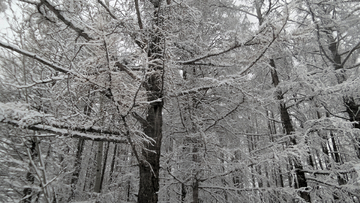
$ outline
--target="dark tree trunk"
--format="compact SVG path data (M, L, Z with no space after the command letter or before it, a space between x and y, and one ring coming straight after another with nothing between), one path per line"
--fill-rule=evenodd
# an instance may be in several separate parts
M276 96L280 103L280 116L286 135L290 135L290 144L292 145L296 145L297 143L296 138L291 136L291 135L294 131L294 130L288 110L283 100L283 94L281 90L280 89L276 91ZM304 187L307 187L307 182L303 168L301 161L296 158L293 158L293 166L295 170L297 180L295 186L296 189ZM270 59L270 66L272 66L271 72L272 82L275 88L279 85L279 80L278 75L276 69L275 61L272 59ZM306 202L310 202L310 196L308 192L300 192L300 197L304 199Z
M74 171L72 175L71 182L71 194L68 200L70 202L75 196L75 192L77 183L79 178L81 167L80 168L81 164L82 159L81 159L84 147L84 142L86 141L82 138L81 137L78 141L77 148L76 156L74 166Z
M109 181L111 184L114 178L114 171L115 165L117 154L117 145L115 142L114 147L113 155L110 167L110 174L109 172L110 179Z
M101 179L102 173L103 149L103 141L99 141L98 144L97 152L96 157L96 166L95 179L95 183L94 192L99 193L101 192Z
M155 143L144 143L146 149L142 149L143 160L141 160L139 164L140 172L140 186L138 196L138 203L155 203L158 201L159 181L160 155L160 151L162 135L162 103L159 102L154 104L149 107L147 119L148 124L144 130L145 134L155 140Z
M164 38L158 29L161 23L159 18L160 2L159 0L152 1L155 8L154 15L154 24L152 32L150 34L151 38L149 42L149 46L148 55L149 61L153 61L153 64L149 65L150 72L147 76L144 86L147 92L147 100L152 103L148 108L146 119L146 124L142 126L146 135L154 140L154 142L144 142L144 148L142 151L142 156L139 164L140 174L140 183L138 195L138 203L157 203L158 199L159 183L160 155L162 136L162 114L163 104L162 100L163 88L163 68L162 64L163 58L163 52L161 43Z
M181 183L181 202L184 203L185 201L186 195L187 193L186 188L184 183Z
M199 181L195 178L193 185L193 199L192 203L199 203Z
M26 187L25 189L24 187L23 194L25 198L21 201L24 203L31 203L32 201L33 191L31 187ZM34 159L36 155L36 147L37 143L35 140L31 139L29 141L29 147L31 155L32 156L28 158L33 160L35 160ZM29 166L29 170L26 175L26 179L30 185L34 184L35 179L34 175L30 170L32 167L30 163Z
M100 183L100 192L101 192L103 188L103 184L105 173L105 171L107 163L108 154L109 152L109 148L110 142L107 142L107 143L104 155L104 162L102 167L102 171Z

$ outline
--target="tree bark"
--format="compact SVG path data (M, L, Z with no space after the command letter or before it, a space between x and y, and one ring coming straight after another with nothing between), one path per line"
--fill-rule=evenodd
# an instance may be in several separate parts
M151 1L155 8L154 15L154 25L150 35L148 54L149 61L154 61L149 67L150 69L145 81L144 86L147 92L147 101L152 102L148 108L146 119L146 125L143 125L144 132L148 137L152 138L155 142L144 142L144 148L142 151L139 167L140 171L140 183L138 195L138 203L157 203L158 199L159 183L160 155L162 136L162 114L163 104L162 100L163 92L163 67L161 63L163 62L163 52L161 43L164 38L158 29L161 25L159 17L160 6L159 1Z
M162 134L162 102L153 104L149 107L147 119L148 124L145 128L144 131L146 135L155 140L155 143L144 143L145 147L142 151L142 155L144 160L141 160L139 164L140 172L140 186L138 196L138 203L157 203L158 199L159 183L160 153ZM150 101L154 99L150 99Z

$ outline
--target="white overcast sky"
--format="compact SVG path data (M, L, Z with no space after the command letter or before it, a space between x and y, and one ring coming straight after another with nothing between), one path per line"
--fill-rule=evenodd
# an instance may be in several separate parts
M7 26L8 28L8 24L6 20L5 19L5 14L4 13L0 13L0 31L3 32L3 31Z

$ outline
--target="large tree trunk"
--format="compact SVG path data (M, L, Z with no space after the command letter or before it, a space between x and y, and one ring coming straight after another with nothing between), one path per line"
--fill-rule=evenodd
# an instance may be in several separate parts
M158 199L159 183L160 153L162 134L162 103L158 102L150 106L148 112L147 120L148 124L145 128L144 131L146 135L155 140L155 143L145 143L145 149L142 150L142 155L144 160L141 160L139 164L140 172L140 186L138 196L138 203L157 203Z
M154 140L154 142L144 142L144 148L142 151L142 156L140 159L139 167L140 171L140 183L138 197L138 203L157 203L158 199L159 183L160 155L162 136L162 114L163 104L162 100L163 92L163 68L162 64L163 58L163 52L161 43L164 38L158 29L161 23L159 18L160 2L159 0L155 0L151 1L155 8L154 15L154 24L153 29L150 35L148 54L149 61L153 61L149 67L149 73L144 84L144 86L147 92L147 99L150 103L147 113L146 120L146 124L142 126L146 135Z

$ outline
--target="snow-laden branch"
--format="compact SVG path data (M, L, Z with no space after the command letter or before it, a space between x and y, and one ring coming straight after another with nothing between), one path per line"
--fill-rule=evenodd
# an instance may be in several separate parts
M318 179L310 177L305 178L310 181L311 181L322 184L328 186L336 188L352 195L356 197L360 197L360 195L357 193L355 193L349 190L353 189L347 185L342 185L340 186L327 181L325 181ZM356 188L358 188L358 186L353 187Z
M236 110L240 107L241 103L242 105L245 101L244 97L243 100L237 104L235 108L232 109L224 115L219 118L218 119L214 121L214 123L207 127L204 131L205 132L209 130L209 129L213 127L220 121L224 119L236 111L238 111Z
M221 85L212 85L210 86L206 86L198 87L187 90L182 91L174 94L169 95L170 97L174 97L186 95L191 94L198 93L199 91L212 89L213 88L219 87Z
M26 51L11 45L0 41L0 46L4 48L9 49L16 52L29 57L33 58L41 63L42 63L50 67L56 71L62 72L63 73L77 75L77 74L70 70L57 65L52 62L38 56L34 53Z
M287 16L284 23L276 35L274 34L273 38L270 43L266 46L258 57L248 66L245 70L241 71L239 75L243 75L247 73L256 63L260 60L271 46L276 40L285 27L287 23L288 19L288 16Z
M141 78L139 77L134 73L127 67L121 63L120 62L116 62L115 65L120 71L124 71L132 78L136 80L140 80Z
M60 66L48 60L38 56L34 53L26 51L9 44L0 41L0 47L2 47L16 52L25 56L27 56L33 58L39 62L50 67L51 69L67 74L77 76L75 77L86 79L87 81L91 80L85 76L92 75L88 73L80 74L74 71ZM120 63L121 62L116 62L115 66L118 68L113 70L125 71L130 77L136 80L141 80L139 76L138 76L131 70L126 66ZM17 87L18 88L25 88L33 86L39 84L43 84L49 82L51 82L50 79L49 80L37 81L33 84L26 85ZM58 78L52 78L52 80L60 80L59 76Z
M124 133L117 131L108 130L101 127L91 126L76 126L70 125L66 123L58 121L51 115L28 109L29 108L26 104L18 103L0 103L0 123L9 124L18 127L32 130L45 132L55 134L61 136L68 136L76 138L82 138L87 140L102 141L108 141L118 143L127 143L127 140L124 139Z
M92 40L93 38L91 37L85 32L83 28L80 28L80 26L75 24L74 22L70 22L72 21L66 17L66 16L62 14L60 10L56 9L51 3L46 0L42 0L41 2L53 12L57 17L59 19L65 24L75 31L76 32L77 32L79 36L81 36L87 40Z
M253 188L242 188L234 187L224 186L210 185L206 184L208 185L199 185L199 188L206 189L204 188L209 189L223 190L232 191L273 191L284 190L284 188L277 188L273 187L263 188L259 187Z
M66 76L64 77L54 77L47 79L37 81L33 81L35 82L30 84L24 85L18 85L7 83L4 84L10 85L18 89L28 88L41 84L45 84L58 81L61 80L67 79L68 77Z
M347 174L356 172L357 171L353 168L349 168L351 169L343 170L333 170L335 171L327 170L309 170L305 169L301 170L303 172L315 175L323 175L340 174Z
M235 49L243 47L256 45L260 43L258 42L254 42L255 36L252 37L252 38L244 43L240 43L236 42L235 44L228 48L224 50L212 53L209 53L202 56L200 56L196 58L185 61L178 61L177 63L180 65L193 65L195 62L212 57L224 54L229 52Z
M36 5L39 3L37 2L25 0L19 0L19 1L30 4Z
M109 14L113 19L118 20L118 18L110 11L109 7L106 6L108 5L103 4L105 3L101 1L103 0L98 0L98 2L103 8L104 6L104 8Z
M91 133L87 133L89 132L93 132L94 130L83 128L76 128L84 132L75 131L77 130L72 130L70 127L66 129L63 129L48 125L40 124L31 125L25 126L21 125L20 121L5 119L4 119L0 121L0 122L5 124L9 124L14 126L36 131L40 131L55 134L59 136L63 136L77 138L81 138L86 140L99 141L107 141L115 143L128 143L127 140L121 137L116 136L112 135L108 136L109 135L98 135Z

